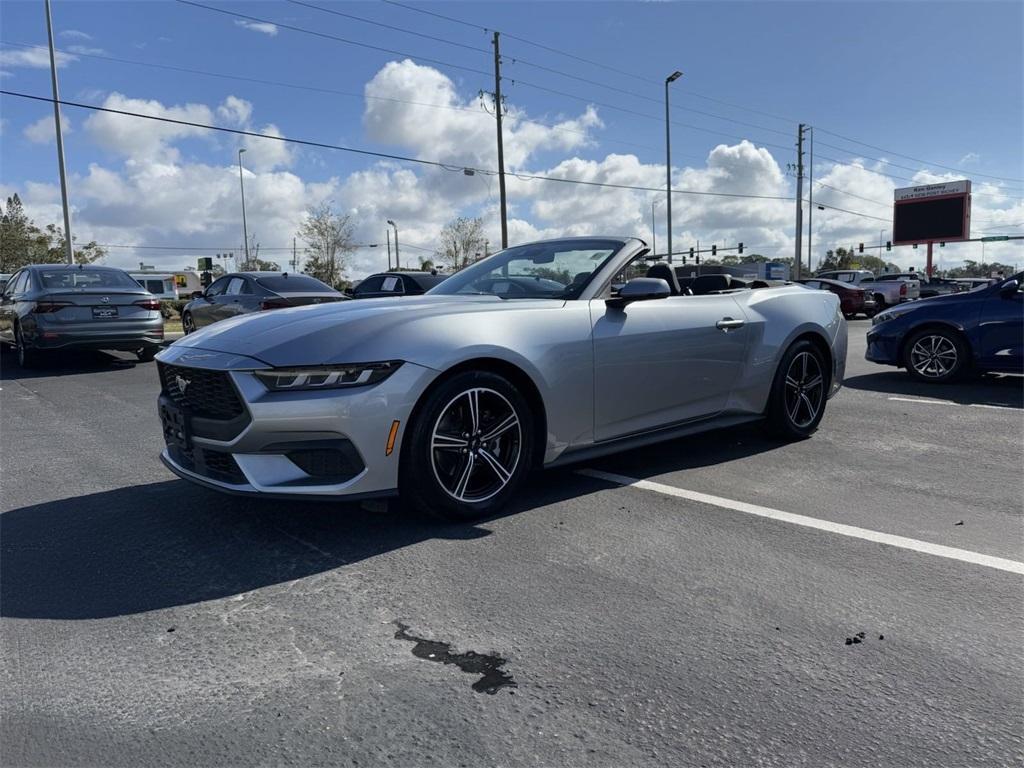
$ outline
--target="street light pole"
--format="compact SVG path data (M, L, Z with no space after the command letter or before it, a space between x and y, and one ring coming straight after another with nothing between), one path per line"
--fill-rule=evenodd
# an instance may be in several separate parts
M665 109L666 131L666 173L667 217L667 234L668 254L667 259L670 264L673 260L672 249L672 210L671 187L671 159L670 140L671 136L670 127L669 94L669 85L684 74L679 71L675 71L665 79Z
M249 243L247 233L247 227L245 205L242 160L241 155L246 152L245 148L238 149L238 161L242 211L243 225L244 248L246 261L246 268L250 268Z
M64 224L65 248L66 263L70 264L74 263L72 235L70 224L70 216L62 132L58 85L51 15L50 0L46 0L45 5L47 29L48 35L52 90L60 184L61 188Z
M652 233L652 256L657 254L656 242L655 219L655 208L657 199L653 199L651 203L651 211Z
M387 223L394 228L395 263L395 268L396 270L400 268L399 243L399 234L397 226L393 220L387 220Z

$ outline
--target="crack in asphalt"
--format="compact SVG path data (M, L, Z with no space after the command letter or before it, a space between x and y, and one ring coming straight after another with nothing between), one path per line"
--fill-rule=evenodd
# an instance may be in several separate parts
M460 654L452 652L450 643L429 640L409 634L409 626L395 620L394 624L399 628L393 638L415 643L412 649L413 656L430 661L456 665L461 671L482 676L471 686L475 692L494 695L503 687L518 687L511 674L500 670L508 661L494 654L481 654L470 651Z

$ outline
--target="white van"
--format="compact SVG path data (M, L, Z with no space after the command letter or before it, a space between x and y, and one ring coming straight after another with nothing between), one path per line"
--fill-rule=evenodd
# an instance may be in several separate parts
M156 298L163 300L178 300L179 296L175 281L174 274L169 274L146 272L129 273L131 277Z

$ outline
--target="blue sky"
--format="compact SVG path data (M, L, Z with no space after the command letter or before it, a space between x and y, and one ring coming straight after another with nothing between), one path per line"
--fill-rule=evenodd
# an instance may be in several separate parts
M287 2L200 2L229 11L392 49L412 57L359 47L173 2L53 2L58 47L72 56L59 71L64 99L158 113L293 137L493 169L493 122L477 110L477 91L492 89L489 27L502 30L506 102L519 121L511 162L521 172L658 187L664 180L663 76L678 68L686 73L672 88L673 105L673 136L674 184L684 189L792 196L794 180L786 174L798 120L815 125L817 198L867 216L815 211L815 241L829 246L879 238L893 187L912 183L868 172L874 170L916 182L965 177L975 180L975 232L1024 233L1024 48L1024 5L1015 2L421 3L416 6L480 26L459 24L380 2L314 4L469 46L477 51L378 27ZM240 212L228 176L242 139L197 131L161 134L145 121L94 116L68 107L66 146L78 237L119 244L181 246L181 251L112 250L108 262L173 264L193 258L199 247L239 246ZM432 249L440 225L454 214L482 215L493 242L497 240L496 181L324 150L259 146L250 142L251 226L266 249L288 244L305 207L325 199L352 215L360 242L381 240L383 218L398 218L410 246ZM649 237L652 193L618 192L512 179L510 197L513 239L606 229ZM60 215L49 105L5 96L1 103L0 192L18 192L40 223ZM756 243L765 254L792 255L793 202L674 197L676 240ZM25 0L2 4L2 88L47 96L50 82L39 51L12 44L46 44L43 3ZM327 89L328 93L171 71L100 59L95 55ZM632 77L526 44L516 35L641 77ZM1020 245L989 246L986 257L1024 261ZM378 267L379 253L366 251L352 261L353 274ZM980 257L977 245L945 248L946 259ZM657 206L656 235L664 236L664 208ZM920 260L918 253L904 253L907 265ZM603 84L581 82L544 67Z

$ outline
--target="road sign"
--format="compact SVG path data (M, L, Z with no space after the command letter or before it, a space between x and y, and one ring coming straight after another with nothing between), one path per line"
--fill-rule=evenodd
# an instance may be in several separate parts
M968 179L959 181L925 185L896 189L894 193L893 222L893 244L913 244L925 242L950 242L970 239L971 183Z
M1005 235L1000 235L998 236L989 236L981 238L980 242L986 242L1005 241L1009 239L1009 236Z

